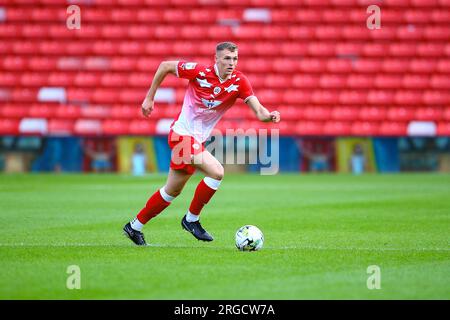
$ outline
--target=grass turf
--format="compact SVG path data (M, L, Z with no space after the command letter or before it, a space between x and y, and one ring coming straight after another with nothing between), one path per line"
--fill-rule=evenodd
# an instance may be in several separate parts
M159 175L138 178L116 175L0 175L0 182L0 299L450 299L450 250L449 245L450 223L450 180L448 175L423 174L403 175L284 175L270 176L248 175L227 175L215 197L202 214L202 224L216 239L211 243L199 242L181 228L180 221L189 203L200 176L194 176L181 194L169 208L144 228L149 247L136 247L122 235L122 226L137 213L151 194L165 182L165 176ZM234 232L243 224L256 224L265 234L265 246L258 252L239 252L234 246ZM69 290L66 286L68 265L79 265L81 272L81 290ZM375 264L381 269L381 290L368 290L366 283L369 275L366 268Z

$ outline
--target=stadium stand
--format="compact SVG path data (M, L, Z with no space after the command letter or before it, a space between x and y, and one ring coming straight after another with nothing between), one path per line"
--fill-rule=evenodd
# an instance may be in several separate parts
M181 105L186 81L167 76L153 119L145 121L138 109L153 75L161 60L187 59L205 63L212 62L215 44L229 39L240 46L240 60L238 68L247 74L259 99L270 108L277 107L282 113L284 121L278 125L283 135L312 135L399 136L406 135L408 126L412 121L430 121L436 125L438 135L450 135L450 25L450 0L394 0L376 1L354 0L188 0L104 0L78 1L81 11L81 30L69 30L66 26L68 4L58 0L16 1L0 0L0 134L30 133L28 124L40 125L35 134L55 134L63 132L79 135L159 134L158 121L170 119L176 116ZM220 125L219 129L254 124L251 111L240 101L225 117L226 125ZM378 4L382 11L382 29L370 31L366 26L368 4Z

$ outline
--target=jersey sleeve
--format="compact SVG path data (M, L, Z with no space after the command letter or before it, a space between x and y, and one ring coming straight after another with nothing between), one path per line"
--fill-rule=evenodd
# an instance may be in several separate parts
M241 78L240 80L241 82L239 88L239 98L243 99L245 103L251 96L254 96L254 93L250 82L246 76L242 75L239 77Z
M191 80L195 78L201 70L203 66L195 62L193 62L179 61L177 67L177 77Z

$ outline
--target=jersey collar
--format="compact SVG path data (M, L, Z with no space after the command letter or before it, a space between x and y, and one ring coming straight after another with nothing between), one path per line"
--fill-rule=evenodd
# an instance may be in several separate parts
M222 83L223 83L230 79L231 79L231 75L226 78L227 79L222 79L219 74L218 68L216 64L214 64L214 67L215 73L218 78L221 84Z

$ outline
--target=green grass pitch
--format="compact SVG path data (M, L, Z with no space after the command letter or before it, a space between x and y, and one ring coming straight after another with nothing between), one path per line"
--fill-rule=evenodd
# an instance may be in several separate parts
M367 175L360 176L342 175L226 175L220 189L202 213L202 224L216 239L210 243L199 242L181 228L180 221L188 206L200 176L194 176L172 205L144 228L149 247L135 247L122 233L122 228L141 208L152 193L165 182L164 174L139 178L117 175L34 175L0 175L0 299L276 299L450 299L450 176L433 174ZM244 224L256 224L265 234L264 248L257 252L239 252L234 246L234 232ZM76 265L80 268L81 289L69 290L66 286L69 265ZM368 290L367 281L372 274L366 270L371 265L379 266L381 289Z

